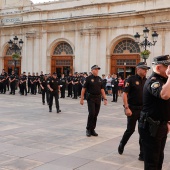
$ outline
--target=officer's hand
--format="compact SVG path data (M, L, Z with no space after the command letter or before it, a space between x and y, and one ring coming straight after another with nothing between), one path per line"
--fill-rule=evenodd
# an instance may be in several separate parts
M104 105L107 105L108 102L106 101L108 100L104 100Z
M170 65L169 65L166 71L166 74L169 78L170 76Z
M53 92L53 89L50 89L51 92Z
M168 133L170 132L170 122L167 123Z
M84 104L84 100L82 99L80 99L80 104L83 105Z
M127 116L131 116L132 115L132 111L128 108L129 109L125 109L125 115Z

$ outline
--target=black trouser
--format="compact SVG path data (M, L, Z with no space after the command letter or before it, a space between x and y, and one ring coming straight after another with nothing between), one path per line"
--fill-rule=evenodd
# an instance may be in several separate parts
M71 97L72 97L72 89L73 91L72 86L74 86L70 83L69 85L68 83L68 96Z
M164 150L166 142L167 136L167 124L161 124L158 129L158 131L156 137L154 137L150 136L149 127L149 125L146 129L140 128L140 132L142 140L143 147L144 153L144 170L162 170L162 166L164 158Z
M52 109L53 101L53 96L55 99L56 109L59 110L59 102L58 97L59 99L58 90L51 92L50 93L49 106L50 111Z
M74 98L77 99L78 93L78 84L77 84L73 85Z
M133 133L134 133L136 125L136 122L139 121L140 115L141 110L134 109L130 108L131 112L132 110L132 114L131 116L127 116L127 127L126 131L125 131L121 141L121 142L124 147ZM140 152L139 156L142 157L143 157L143 150L142 143L140 135L139 136L139 140ZM138 132L139 134L139 130L138 128Z
M45 103L45 95L46 97L46 102L49 103L49 99L48 95L47 90L45 90L41 89L42 95L42 103Z
M32 83L34 84L31 84L31 92L32 94L36 94L36 83Z
M28 93L30 93L31 85L32 84L28 83Z
M1 89L2 93L6 93L6 82L4 82L6 81L2 82L2 91Z
M86 129L89 130L94 130L96 128L97 118L100 108L101 102L101 97L98 97L94 98L90 98L89 100L89 97L87 101L89 114L88 116L87 125Z
M13 82L10 83L10 86L11 92L9 93L13 94L11 93L15 94L15 88L16 84L14 80Z
M26 83L22 83L20 86L20 91L22 95L24 95L24 91L25 91L25 95L27 95L27 92Z
M114 102L117 102L118 96L118 88L112 87L113 99Z
M67 86L63 85L60 90L61 90L61 97L64 98L65 98L65 91L66 87Z

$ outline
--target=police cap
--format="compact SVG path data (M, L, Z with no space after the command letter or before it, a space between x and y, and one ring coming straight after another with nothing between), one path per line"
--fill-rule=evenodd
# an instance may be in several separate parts
M91 70L96 69L100 70L100 67L97 65L93 65L91 68Z
M146 62L139 62L136 67L136 68L140 68L148 70L149 69L151 68L149 67L148 67Z
M168 55L161 55L163 56L158 56L154 58L152 64L157 65L158 64L162 64L167 66L170 65L170 56Z

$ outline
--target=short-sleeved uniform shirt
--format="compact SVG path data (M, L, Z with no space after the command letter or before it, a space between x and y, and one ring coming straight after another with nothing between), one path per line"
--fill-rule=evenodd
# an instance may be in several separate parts
M58 91L58 86L61 84L59 79L58 78L54 79L53 76L51 79L47 80L47 85L51 85L50 86L54 91Z
M86 88L87 92L93 95L100 95L101 93L101 89L104 89L103 84L103 82L101 78L102 77L91 75L87 77L86 78L83 88Z
M155 120L166 121L170 121L170 99L166 100L162 99L160 94L162 89L162 86L167 82L167 78L165 78L153 72L153 73L146 82L145 87L144 85L143 96L143 111L148 113L149 116Z
M12 74L12 76L11 74L9 78L12 80L16 78L15 74Z
M134 75L128 78L125 84L124 92L128 93L128 104L131 106L142 106L143 104L142 95L143 97L143 88L146 81L146 80L145 76L144 78L142 78L137 74L135 75Z

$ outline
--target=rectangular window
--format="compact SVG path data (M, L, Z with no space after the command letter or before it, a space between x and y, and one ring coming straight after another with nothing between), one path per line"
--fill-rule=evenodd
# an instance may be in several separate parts
M131 59L133 60L123 59L118 59L117 61L117 65L120 66L136 66L136 60L134 59L135 60Z
M56 66L71 66L71 60L56 60Z

